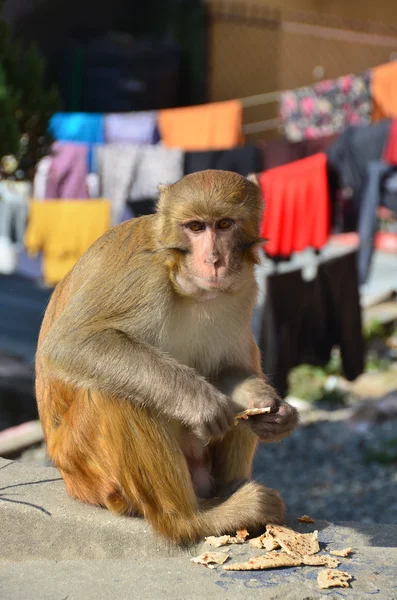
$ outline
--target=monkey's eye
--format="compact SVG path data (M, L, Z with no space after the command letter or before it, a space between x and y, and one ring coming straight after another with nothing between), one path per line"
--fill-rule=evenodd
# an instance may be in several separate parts
M196 232L203 231L205 228L205 224L199 221L192 221L186 225L191 231Z
M230 228L234 223L234 222L232 219L228 218L223 218L225 219L221 219L217 224L217 228L220 229L225 230Z

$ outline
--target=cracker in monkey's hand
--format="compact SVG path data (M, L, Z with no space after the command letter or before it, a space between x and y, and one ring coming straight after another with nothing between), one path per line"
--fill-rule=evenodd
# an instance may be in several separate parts
M332 587L342 587L346 588L350 587L349 583L353 578L349 573L340 571L336 569L325 569L320 571L317 578L317 581L320 588L324 589Z
M224 563L230 557L225 553L229 551L228 549L223 552L205 552L199 556L191 559L191 562L202 565L208 568L212 569L216 568L216 565L220 565Z
M271 407L266 407L262 408L250 408L236 414L234 422L236 426L240 420L247 420L249 417L254 416L265 414L267 414L271 412Z
M243 544L248 536L248 531L245 529L236 531L236 536L225 535L221 536L209 536L205 538L205 541L214 547L219 547L228 545L233 544Z

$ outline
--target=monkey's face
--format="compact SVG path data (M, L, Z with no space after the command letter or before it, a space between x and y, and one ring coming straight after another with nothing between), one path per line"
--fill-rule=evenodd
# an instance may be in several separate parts
M252 181L235 173L223 171L208 170L185 176L177 183L161 187L158 208L157 236L160 250L171 251L171 258L167 263L171 269L172 279L187 293L194 293L197 289L206 290L236 290L245 284L247 274L258 261L256 249L260 242L258 238L259 223L263 208L258 186Z
M189 281L201 289L208 290L235 287L244 267L243 253L238 251L241 232L240 224L230 217L227 216L217 220L190 220L181 224L188 242L189 249L179 270L179 277Z

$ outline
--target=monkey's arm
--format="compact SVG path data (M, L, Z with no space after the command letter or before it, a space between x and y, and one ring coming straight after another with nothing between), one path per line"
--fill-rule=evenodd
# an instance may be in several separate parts
M280 398L275 390L266 380L262 373L255 369L255 373L244 369L229 369L222 372L214 383L222 392L229 396L237 409L242 410L249 408L258 408L271 407L271 413L250 417L246 422L262 441L269 442L278 441L289 435L298 423L298 414L295 408Z
M141 340L135 339L130 332L121 329L120 318L108 314L102 310L102 314L95 313L89 295L73 299L57 320L43 341L39 350L42 360L53 375L74 385L96 390L108 395L130 400L142 406L153 409L168 418L178 420L190 428L202 439L209 439L224 433L232 425L234 414L228 398L191 368L179 363L171 357Z

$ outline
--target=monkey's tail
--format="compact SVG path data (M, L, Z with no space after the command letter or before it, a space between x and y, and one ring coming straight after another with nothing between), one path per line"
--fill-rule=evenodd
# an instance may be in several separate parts
M221 535L225 533L234 533L237 529L248 528L256 528L270 522L275 523L282 523L284 515L284 506L278 494L274 490L267 488L256 482L247 482L226 500L205 510L196 510L192 507L190 514L163 510L151 510L151 507L146 507L144 514L155 531L176 542L188 543L200 540L209 535Z

